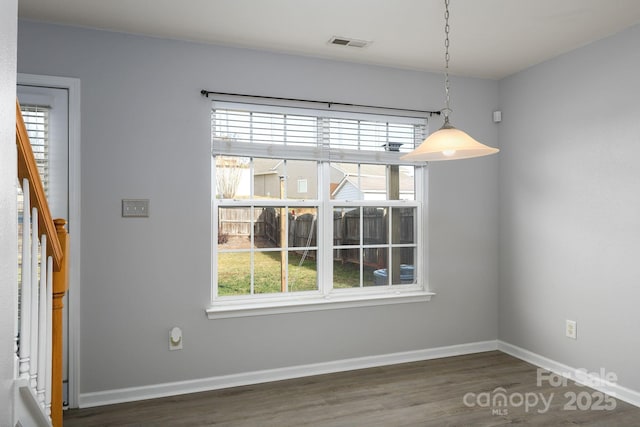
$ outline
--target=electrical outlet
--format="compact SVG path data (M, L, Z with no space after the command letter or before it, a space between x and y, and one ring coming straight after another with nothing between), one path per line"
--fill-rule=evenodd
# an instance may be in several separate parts
M566 324L565 329L566 337L574 339L577 339L577 322L572 320L566 320Z
M169 333L169 350L181 350L183 347L183 341L182 330L178 327L173 327Z

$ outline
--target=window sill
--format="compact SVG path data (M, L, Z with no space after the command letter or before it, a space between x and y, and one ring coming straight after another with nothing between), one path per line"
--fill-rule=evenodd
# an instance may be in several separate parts
M209 319L218 319L291 313L360 307L364 307L417 302L428 302L435 293L426 291L406 291L404 292L360 294L334 294L324 297L315 296L311 297L279 298L271 300L264 300L247 302L243 301L219 301L213 303L205 310Z

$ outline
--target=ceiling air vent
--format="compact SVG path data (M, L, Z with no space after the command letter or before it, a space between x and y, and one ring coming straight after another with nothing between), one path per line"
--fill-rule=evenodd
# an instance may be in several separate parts
M348 46L352 47L361 48L368 46L372 41L361 40L348 38L344 37L334 36L328 41L329 44L343 46Z

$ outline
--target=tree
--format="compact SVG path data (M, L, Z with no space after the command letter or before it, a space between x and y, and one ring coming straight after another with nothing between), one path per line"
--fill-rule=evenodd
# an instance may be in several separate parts
M248 167L248 163L243 158L222 156L216 156L216 180L217 194L223 198L232 198L235 196L241 181L243 170Z

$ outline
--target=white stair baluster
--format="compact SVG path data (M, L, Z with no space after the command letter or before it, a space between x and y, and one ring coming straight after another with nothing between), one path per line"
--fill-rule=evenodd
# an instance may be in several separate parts
M37 370L38 366L37 361L38 352L37 348L38 342L38 275L38 230L38 212L37 208L33 208L32 213L31 257L31 316L30 339L31 352L30 369L30 385L33 390L36 390L37 384Z
M46 310L47 316L46 325L46 365L45 400L45 412L49 418L51 414L52 378L52 311L53 289L53 283L52 279L53 273L53 258L49 255L47 262L47 285Z
M47 357L46 352L47 348L46 343L47 327L46 323L47 319L47 258L47 235L43 234L40 240L41 247L40 268L40 277L38 309L38 360L37 393L38 401L44 410L45 402L46 368L46 361Z
M30 342L31 306L31 221L29 181L25 178L22 185L24 206L23 217L22 242L22 265L21 270L22 280L21 289L20 322L20 328L19 353L20 359L19 374L21 378L29 379L30 363Z

